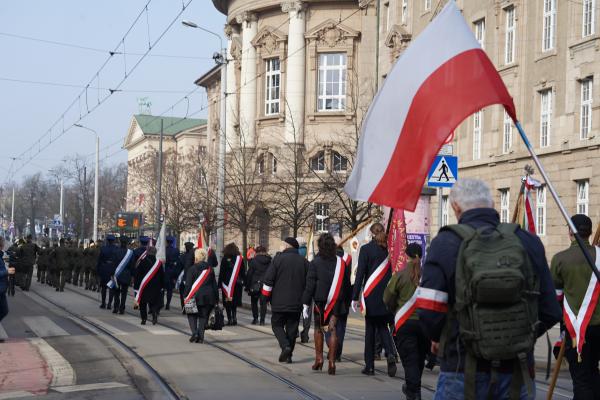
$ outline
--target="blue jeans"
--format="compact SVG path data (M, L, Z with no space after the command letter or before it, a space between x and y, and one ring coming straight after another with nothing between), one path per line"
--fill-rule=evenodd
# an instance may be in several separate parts
M1 292L0 295L0 322L7 315L9 311L8 309L8 305L7 301L6 292Z
M439 376L434 400L460 400L464 399L464 373L441 372ZM498 380L493 399L502 400L510 398L510 390L512 375L512 374L498 374ZM477 400L486 399L488 391L490 379L490 374L486 373L476 373L476 396ZM521 392L521 400L535 399L535 382L533 382L533 390L532 397L528 397L526 385L523 385Z

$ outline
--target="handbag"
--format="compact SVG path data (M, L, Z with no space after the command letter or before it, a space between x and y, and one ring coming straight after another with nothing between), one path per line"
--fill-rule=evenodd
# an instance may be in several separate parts
M250 294L253 295L257 295L261 293L262 286L262 282L259 280L252 284L250 288Z
M222 309L219 305L216 305L211 312L208 319L208 329L215 330L222 330L224 326L224 317Z
M195 298L191 298L189 301L184 304L184 309L186 314L196 314L198 313L198 309Z

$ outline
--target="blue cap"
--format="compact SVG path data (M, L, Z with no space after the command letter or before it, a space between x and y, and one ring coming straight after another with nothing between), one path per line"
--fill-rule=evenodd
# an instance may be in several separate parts
M109 241L115 241L116 239L114 235L113 234L109 234L106 236L106 240Z
M171 243L175 241L175 237L173 236L167 236L166 239L167 242Z
M144 244L148 244L149 240L150 240L149 237L145 236L142 236L139 238L140 244L146 245Z

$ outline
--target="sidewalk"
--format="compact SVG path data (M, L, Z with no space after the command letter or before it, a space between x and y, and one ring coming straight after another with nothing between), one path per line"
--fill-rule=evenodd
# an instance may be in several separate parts
M0 399L4 399L46 394L53 379L53 375L48 365L37 347L31 340L25 339L12 339L0 344L0 359L3 361L0 364Z

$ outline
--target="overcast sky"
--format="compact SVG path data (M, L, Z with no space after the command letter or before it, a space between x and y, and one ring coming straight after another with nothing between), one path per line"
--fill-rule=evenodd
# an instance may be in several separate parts
M66 156L78 153L88 155L94 152L93 134L75 127L56 139L62 132L63 123L61 117L71 103L76 102L64 118L65 129L83 116L82 124L98 131L100 137L101 157L103 165L126 161L126 152L121 147L132 116L139 112L138 98L148 97L154 115L163 113L195 87L194 80L214 66L211 56L220 47L217 37L181 25L181 19L188 19L222 35L225 16L213 8L211 0L193 0L183 14L122 84L123 92L116 92L97 107L98 102L107 96L109 87L114 89L147 50L149 40L153 44L189 0L151 0L147 14L143 9L149 0L107 0L97 1L65 0L0 1L0 149L0 186L12 178L18 181L24 176L49 169ZM186 100L166 115L181 116L198 111L206 105L205 90L197 90L190 98L189 106ZM142 10L141 16L125 40L125 54L113 55L97 78L90 82L107 58L109 50L114 50ZM50 137L55 141L13 175L8 173L13 157L17 157L32 145L33 149L13 164L13 169L49 143ZM88 48L68 47L23 37L63 43ZM77 97L89 82L88 96ZM201 111L192 117L205 117L207 112ZM47 130L59 119L51 134ZM88 116L84 114L96 107ZM37 140L46 134L39 144Z

